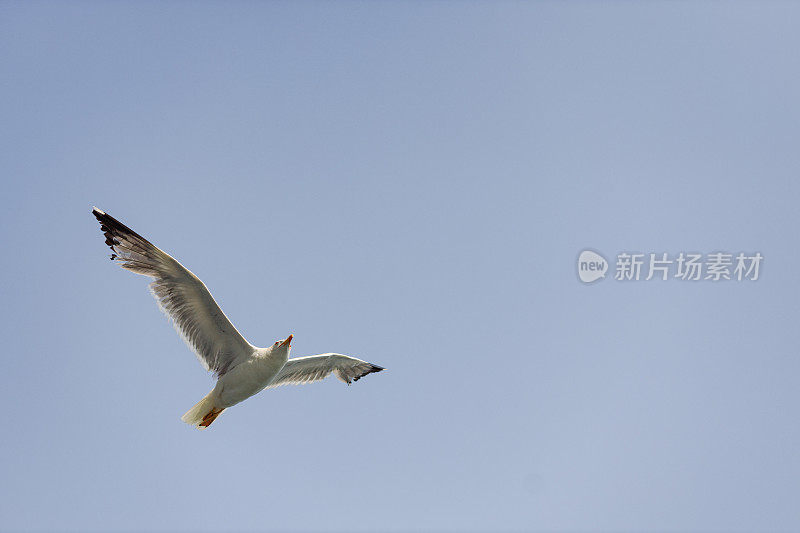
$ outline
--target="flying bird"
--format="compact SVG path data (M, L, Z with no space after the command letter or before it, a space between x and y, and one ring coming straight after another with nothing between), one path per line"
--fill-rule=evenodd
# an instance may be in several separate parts
M368 374L385 370L380 366L341 354L331 353L289 359L293 335L277 341L271 347L261 348L251 345L232 324L220 308L202 281L175 259L111 216L95 207L92 212L99 222L106 238L105 242L112 250L111 259L127 270L153 278L150 288L160 307L171 319L175 328L206 369L214 373L217 378L215 388L181 417L183 421L204 430L227 408L237 404L265 389L290 384L303 384L319 381L332 374L349 385Z

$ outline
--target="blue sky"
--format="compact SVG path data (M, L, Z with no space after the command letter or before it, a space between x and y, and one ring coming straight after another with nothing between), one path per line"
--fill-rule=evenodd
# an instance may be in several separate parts
M798 178L800 5L775 2L539 2L369 2L113 3L7 2L0 4L0 147L5 201L1 212L4 364L0 468L0 530L454 531L793 530L800 528L800 429L798 425ZM178 418L214 385L160 313L141 278L112 265L90 206L108 211L173 255L199 276L246 339L263 346L294 333L293 356L335 351L372 361L389 369L348 387L336 381L267 391L230 410L204 433L182 424ZM760 252L765 258L758 282L578 282L575 260L586 247L613 259L618 252Z

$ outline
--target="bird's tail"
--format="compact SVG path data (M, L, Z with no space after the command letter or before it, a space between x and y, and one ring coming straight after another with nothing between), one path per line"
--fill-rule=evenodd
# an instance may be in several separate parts
M186 423L195 426L199 429L205 429L220 415L225 408L216 406L215 402L218 398L214 391L212 391L196 404L180 418Z

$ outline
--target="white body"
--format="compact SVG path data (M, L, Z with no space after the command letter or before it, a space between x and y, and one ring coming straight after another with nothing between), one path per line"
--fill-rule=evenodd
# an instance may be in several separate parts
M289 350L276 347L257 348L249 359L239 364L220 377L212 393L217 397L216 406L224 408L230 407L258 393L271 384L287 362Z

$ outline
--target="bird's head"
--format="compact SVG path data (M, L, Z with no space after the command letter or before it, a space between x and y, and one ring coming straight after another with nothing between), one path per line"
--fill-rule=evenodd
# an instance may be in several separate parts
M291 348L291 343L293 336L291 333L286 339L277 341L273 345L273 350L284 350L288 353Z

